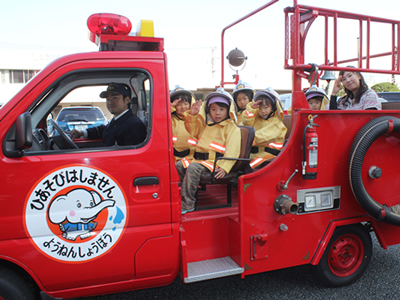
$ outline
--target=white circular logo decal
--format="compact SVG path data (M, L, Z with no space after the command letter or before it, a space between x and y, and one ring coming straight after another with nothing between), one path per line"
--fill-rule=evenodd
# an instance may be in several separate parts
M33 242L40 251L54 259L67 262L81 262L96 258L106 253L117 243L125 227L127 219L127 205L125 195L117 183L109 175L95 168L79 165L71 165L54 171L42 178L32 190L26 202L25 213L25 227Z

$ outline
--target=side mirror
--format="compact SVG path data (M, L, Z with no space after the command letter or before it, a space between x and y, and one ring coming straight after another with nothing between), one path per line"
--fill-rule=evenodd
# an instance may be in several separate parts
M16 150L23 150L31 147L32 145L32 126L31 117L30 113L26 112L18 116L16 124L16 133L15 146Z

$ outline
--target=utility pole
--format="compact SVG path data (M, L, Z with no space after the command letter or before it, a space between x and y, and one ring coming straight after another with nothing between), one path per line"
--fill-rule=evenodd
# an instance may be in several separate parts
M211 64L212 68L211 73L212 71L212 76L214 79L214 76L216 72L216 67L215 69L216 63L216 59L214 53L217 48L216 46L212 47L211 48L212 53Z

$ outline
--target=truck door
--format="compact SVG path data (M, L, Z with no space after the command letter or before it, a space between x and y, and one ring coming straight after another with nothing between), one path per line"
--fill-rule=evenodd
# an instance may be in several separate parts
M90 59L71 63L55 63L52 71L45 70L3 108L13 107L8 114L1 115L0 131L3 148L0 164L2 184L5 190L0 197L0 202L7 205L2 214L0 255L7 256L25 266L38 277L46 290L64 290L78 287L156 277L161 278L175 278L178 271L178 237L171 220L170 160L169 145L170 127L167 110L165 67L164 59L137 62L132 59L97 60L93 58L99 53L90 53ZM78 139L72 142L57 128L60 122L54 122L60 109L65 106L96 106L102 108L104 115L110 120L112 116L99 97L100 92L105 90L110 82L124 83L132 88L132 106L147 128L147 138L138 145L105 147L101 140ZM21 125L27 122L32 126L32 146L21 152L17 148ZM73 124L65 120L62 126L78 126L81 130L89 126L82 118ZM18 240L18 246L7 242L11 240Z

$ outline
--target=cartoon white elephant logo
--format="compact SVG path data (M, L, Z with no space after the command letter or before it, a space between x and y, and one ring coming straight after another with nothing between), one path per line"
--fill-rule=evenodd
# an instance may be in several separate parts
M79 236L82 240L91 236L91 232L96 228L97 223L93 221L101 211L109 207L113 207L116 201L109 199L102 200L100 195L95 191L91 191L81 188L77 188L64 195L60 195L53 200L49 207L49 211L48 215L50 220L53 224L58 224L64 238L70 240L75 240Z

